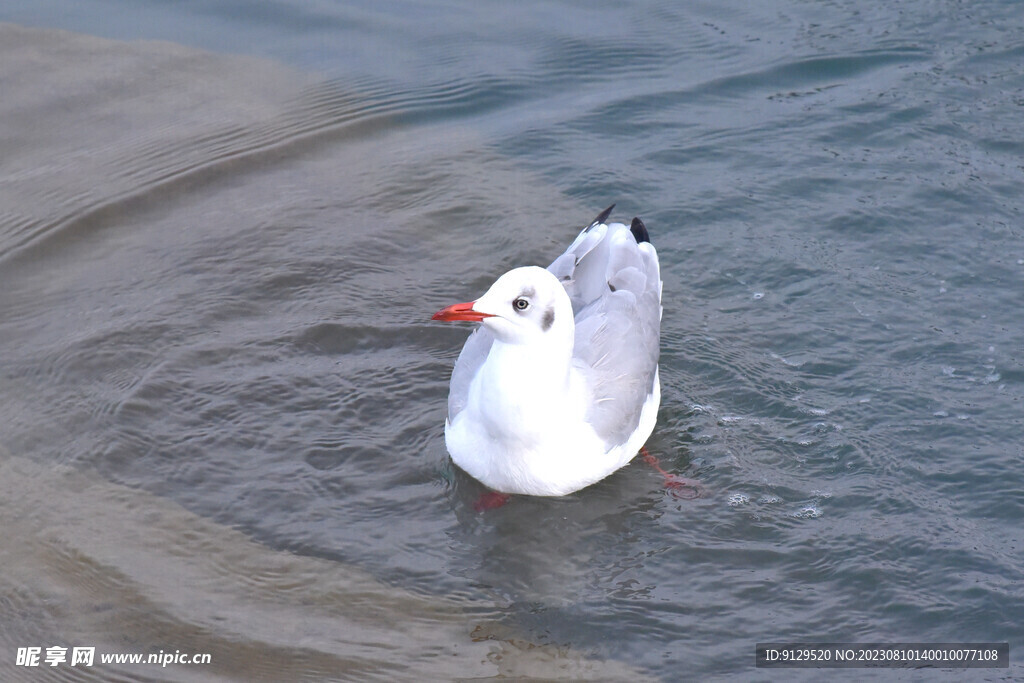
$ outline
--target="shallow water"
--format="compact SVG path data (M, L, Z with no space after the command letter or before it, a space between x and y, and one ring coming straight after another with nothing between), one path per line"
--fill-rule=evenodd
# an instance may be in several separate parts
M0 26L0 356L3 482L0 598L16 616L0 624L0 667L9 672L18 646L96 644L110 651L211 651L211 668L96 668L97 679L393 678L516 675L675 679L728 673L755 680L754 643L772 640L1010 641L1012 669L970 672L986 681L1012 677L1022 662L1024 343L1024 243L1021 226L1024 18L1011 3L787 3L761 7L648 3L591 7L535 3L501 11L474 5L265 3L255 12L228 2L171 10L161 3L97 3L87 14L53 1L0 12L0 20L80 32ZM482 488L450 465L442 435L448 374L468 330L428 322L433 310L480 294L498 274L517 265L549 262L596 212L614 200L619 220L642 214L660 254L665 285L660 422L649 444L666 468L704 483L704 498L675 500L640 462L566 499L520 499L482 515L471 508ZM56 666L49 677L75 679L81 672ZM790 670L795 679L818 680L822 672Z

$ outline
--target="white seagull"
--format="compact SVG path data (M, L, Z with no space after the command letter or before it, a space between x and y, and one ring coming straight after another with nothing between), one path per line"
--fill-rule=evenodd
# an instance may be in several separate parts
M642 220L634 218L631 225L605 223L614 205L602 212L546 270L535 266L517 268L501 276L480 299L451 305L433 315L433 320L481 322L464 346L452 373L445 434L447 448L455 464L498 494L563 496L595 483L628 463L646 442L655 425L661 395L658 368L662 285L657 254Z

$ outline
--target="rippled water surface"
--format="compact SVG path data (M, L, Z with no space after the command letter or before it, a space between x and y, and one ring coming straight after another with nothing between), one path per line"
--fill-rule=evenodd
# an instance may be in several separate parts
M0 169L0 602L0 672L18 681L17 647L94 645L103 652L209 651L208 667L40 667L30 680L391 679L514 676L675 680L721 674L755 680L754 643L765 641L1010 641L1011 669L973 670L973 679L1019 677L1024 655L1024 322L1024 16L1015 2L525 3L130 2L45 2L0 8ZM451 465L442 439L449 372L469 329L429 322L435 309L476 296L511 266L548 263L601 208L615 201L618 220L641 214L660 253L664 283L661 414L649 446L668 470L703 482L703 498L676 500L639 461L585 491L560 499L520 499L480 515L472 507L482 488ZM820 680L821 670L789 670L795 680ZM914 679L925 673L889 671L887 678Z

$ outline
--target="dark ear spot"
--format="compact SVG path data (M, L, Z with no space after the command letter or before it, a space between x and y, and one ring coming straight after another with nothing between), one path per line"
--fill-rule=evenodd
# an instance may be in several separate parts
M547 309L543 315L541 322L542 331L546 332L550 329L554 321L555 314L553 307L548 309Z

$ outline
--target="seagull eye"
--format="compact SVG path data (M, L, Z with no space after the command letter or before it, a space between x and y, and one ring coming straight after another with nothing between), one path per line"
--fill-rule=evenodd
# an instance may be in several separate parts
M524 298L520 297L515 299L512 303L515 310L520 312L526 310L529 306L529 301Z

